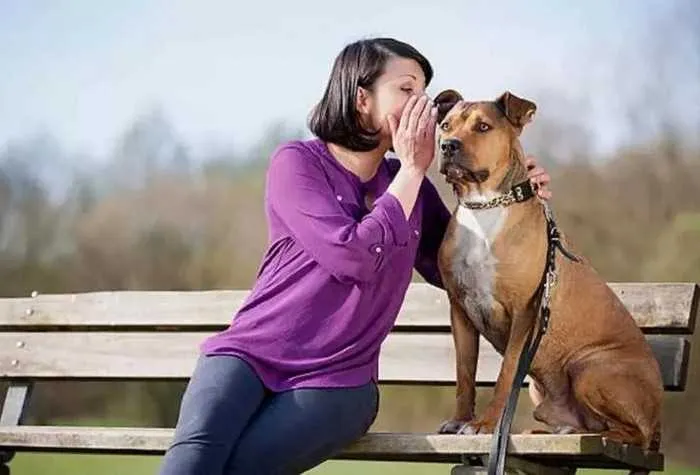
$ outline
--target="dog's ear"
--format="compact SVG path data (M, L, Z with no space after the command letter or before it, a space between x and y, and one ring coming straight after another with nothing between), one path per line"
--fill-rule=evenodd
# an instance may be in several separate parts
M496 101L496 104L507 119L512 125L519 129L521 129L532 120L537 108L535 103L526 99L521 98L506 90Z
M434 100L434 102L438 109L437 112L437 122L440 123L445 117L455 104L462 100L463 100L462 96L456 91L452 89L448 89L439 93Z

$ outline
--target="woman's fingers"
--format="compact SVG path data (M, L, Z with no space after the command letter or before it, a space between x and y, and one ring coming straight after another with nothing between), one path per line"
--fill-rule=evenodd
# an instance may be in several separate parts
M410 135L416 135L418 123L427 103L427 96L423 95L418 99L413 108L409 116L407 127L407 131L408 131Z
M531 170L536 167L536 159L532 156L526 156L525 163L526 168L527 170Z
M425 132L426 136L433 142L435 137L438 111L437 106L432 106L430 109L429 117L427 125L427 129Z
M393 114L389 114L388 116L387 114L387 120L392 137L393 141L396 137L399 124L396 118Z
M544 175L547 175L546 171L541 167L535 167L528 170L528 177L531 178L538 178Z
M432 101L428 100L426 96L426 103L420 116L418 120L417 129L417 135L422 137L426 135L430 120L431 116L431 112L433 108Z
M399 129L404 131L408 129L407 125L408 125L410 115L419 97L413 94L408 100L404 106L401 117L399 123Z
M538 166L535 157L531 156L527 156L525 160L525 165L528 171L527 175L536 190L539 197L546 200L551 198L552 194L547 186L550 182L551 178L544 168Z
M387 116L388 125L393 137L395 151L405 164L418 167L424 171L428 168L434 156L434 139L437 116L437 110L426 94L422 96L413 96L405 103L400 122L396 124L396 117L392 115Z

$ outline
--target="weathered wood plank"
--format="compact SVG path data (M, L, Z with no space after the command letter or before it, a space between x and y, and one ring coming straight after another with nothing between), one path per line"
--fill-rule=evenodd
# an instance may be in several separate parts
M126 332L0 332L0 377L65 378L124 378L131 379L164 378L187 378L193 370L199 344L208 334L200 332ZM455 351L451 335L442 333L391 333L384 344L380 356L380 380L387 383L423 383L452 384L455 380ZM688 343L682 336L647 336L660 363L666 388L670 390L683 389L687 370ZM500 369L501 357L486 340L482 339L479 363L477 369L477 383L486 386L494 384Z
M145 292L125 291L88 293L68 295L38 295L34 297L7 299L0 299L0 329L20 329L62 326L111 328L124 327L142 328L151 327L168 327L173 329L210 330L226 327L249 293L248 289L235 291ZM669 332L692 333L698 310L698 287L691 283L609 283L611 287L631 311L639 326L649 333ZM397 327L426 327L449 330L449 307L445 292L424 283L413 283L410 287L398 318Z
M73 450L140 453L163 453L172 439L173 430L158 428L110 428L55 426L21 426L17 427L0 427L0 446L24 450ZM446 460L445 455L452 455L457 461L462 454L487 455L491 445L491 435L466 436L417 433L385 433L371 432L349 446L336 458L374 459L393 454L424 461L437 460ZM607 463L611 467L619 467L627 455L634 455L634 462L655 470L663 470L663 456L659 454L640 455L631 448L624 448L619 445L592 434L558 435L533 435L515 434L510 437L509 454L524 456L576 456L580 467L585 467L587 462L596 466Z

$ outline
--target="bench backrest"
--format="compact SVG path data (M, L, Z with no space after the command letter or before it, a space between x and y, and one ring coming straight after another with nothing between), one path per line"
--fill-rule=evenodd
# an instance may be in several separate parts
M184 379L189 377L195 364L199 344L206 336L227 326L233 314L243 302L249 291L199 291L177 292L122 291L61 295L35 295L25 298L0 299L0 379ZM413 283L410 287L396 326L384 344L380 355L380 380L384 383L402 383L453 384L455 380L454 348L449 325L449 306L445 292L423 283ZM685 388L690 341L699 309L700 294L697 284L615 283L609 285L621 298L647 336L661 365L666 389L677 391ZM476 384L488 386L494 384L499 371L501 358L489 344L482 340Z

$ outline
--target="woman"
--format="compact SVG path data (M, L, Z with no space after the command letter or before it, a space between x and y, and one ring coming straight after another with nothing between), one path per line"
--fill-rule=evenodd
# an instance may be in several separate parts
M380 345L393 326L415 267L429 283L441 287L436 257L450 214L425 174L434 157L436 110L424 92L434 73L428 61L411 46L392 39L370 39L347 45L336 59L324 96L310 117L310 129L318 138L284 144L275 151L268 168L265 201L270 240L254 287L228 329L207 339L202 345L202 354L184 395L173 442L164 459L160 475L201 474L302 473L333 456L368 430L378 410L377 368ZM529 177L544 186L550 180L543 170L534 168ZM392 146L399 160L383 158ZM549 193L541 186L541 197Z

